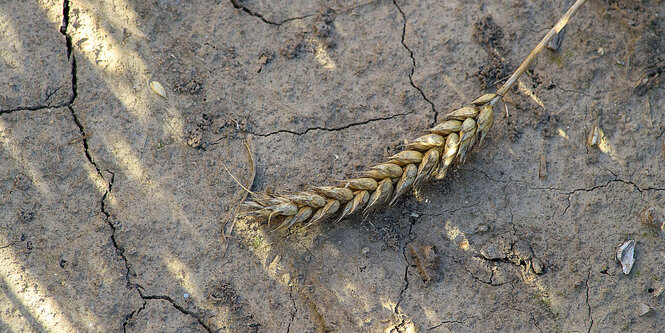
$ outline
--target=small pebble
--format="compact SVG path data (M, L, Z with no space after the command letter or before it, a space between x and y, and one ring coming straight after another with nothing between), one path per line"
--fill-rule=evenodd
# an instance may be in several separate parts
M621 245L618 249L616 253L616 259L620 262L622 266L622 270L624 274L628 275L632 269L634 262L634 258L635 240L629 240Z
M475 232L478 233L484 233L488 231L489 231L489 226L485 224L480 224L475 228Z
M185 299L189 298L189 294L188 293L184 293L183 296Z
M640 317L648 315L651 311L652 309L647 305L642 303L642 304L639 305L639 309L638 313Z
M532 260L532 268L535 274L539 275L543 273L543 269L542 264L538 259L534 258Z

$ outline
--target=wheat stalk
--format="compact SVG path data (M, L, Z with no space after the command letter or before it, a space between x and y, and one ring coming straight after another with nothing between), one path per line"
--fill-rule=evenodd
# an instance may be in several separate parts
M439 124L429 129L429 133L414 140L407 145L407 149L392 156L385 162L374 166L364 173L363 177L347 180L336 186L323 186L313 187L301 192L281 194L256 193L251 192L250 200L243 204L244 216L267 218L269 225L272 220L282 221L278 228L287 228L299 223L311 224L336 217L338 221L360 212L365 216L385 205L394 205L399 198L412 189L417 189L432 179L440 180L444 178L446 173L455 162L463 164L474 145L481 143L492 126L494 118L493 107L517 81L549 40L559 32L587 0L577 0L526 58L520 66L497 92L483 95L464 107L447 114Z

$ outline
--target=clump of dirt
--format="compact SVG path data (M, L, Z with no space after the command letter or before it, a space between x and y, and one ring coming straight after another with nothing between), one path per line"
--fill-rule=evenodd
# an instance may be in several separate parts
M181 79L177 81L173 89L175 92L182 93L188 93L194 95L200 93L202 89L202 84L196 80L192 78L188 79Z
M333 24L336 14L334 10L330 8L324 8L315 15L310 27L306 31L298 33L287 41L279 51L280 54L288 59L292 59L297 58L303 54L310 52L313 53L314 49L309 40L313 37L321 42L324 47L329 49L336 47L336 42L332 40L334 33L334 24Z
M607 10L607 14L619 20L627 26L641 30L645 23L651 15L652 11L647 10L641 2L642 1L630 0L604 0Z
M230 283L226 282L220 282L209 294L208 299L216 306L224 306L228 308L231 314L231 317L226 327L220 327L220 329L226 329L232 332L258 332L260 324L253 322L253 315L243 315L243 304L239 296Z
M279 51L280 54L288 59L292 59L296 58L307 51L308 47L305 41L305 33L300 33L295 36L285 43L283 47Z
M319 12L316 16L313 24L314 30L318 37L326 38L331 36L334 32L334 27L333 23L335 16L335 11L330 8L325 8Z
M393 223L386 223L385 225L377 226L371 229L373 241L383 243L381 249L384 250L388 249L393 250L398 250L400 246L400 242L402 238L402 234L397 226Z
M207 147L209 143L203 140L203 136L204 132L210 128L212 124L212 119L209 115L205 114L201 114L201 116L195 127L189 131L189 136L187 142L188 145L194 148L203 149Z
M475 41L489 49L490 53L497 53L504 54L504 48L502 44L502 39L504 38L504 34L501 28L497 25L492 16L487 16L474 24L473 37Z
M491 59L489 63L481 66L479 68L475 75L480 81L482 89L488 89L495 86L496 83L503 79L513 71L506 64L499 61L495 59Z
M479 67L475 75L479 79L483 89L489 89L512 72L512 67L507 64L503 58L505 51L502 41L504 34L501 28L495 22L491 16L487 16L474 24L473 38L476 42L485 47L490 57L489 62Z
M210 146L218 144L225 140L233 140L243 138L245 133L247 132L245 120L238 120L230 119L216 115L211 115L207 113L202 113L192 118L196 118L188 122L188 134L187 143L190 147L203 150L207 150Z

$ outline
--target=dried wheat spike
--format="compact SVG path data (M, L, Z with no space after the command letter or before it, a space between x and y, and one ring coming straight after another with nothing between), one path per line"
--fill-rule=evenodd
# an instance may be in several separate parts
M264 218L270 223L277 220L280 224L277 228L288 228L298 223L311 224L334 218L338 221L361 212L364 217L386 205L394 205L398 199L410 190L419 187L433 179L441 180L454 162L463 164L473 147L481 143L493 125L494 116L493 107L517 81L535 57L553 36L560 31L586 0L577 0L506 82L496 93L485 94L471 102L469 106L455 110L444 116L441 122L429 130L430 134L423 135L407 145L407 149L392 156L386 162L373 166L359 178L347 180L336 186L323 186L296 193L286 194L251 193L250 200L243 204L244 216Z
M462 164L470 150L482 140L492 126L494 116L490 102L497 94L485 94L470 104L472 105L454 111L443 117L443 122L429 130L430 134L423 135L408 144L407 149L392 156L385 162L374 166L364 173L363 177L347 180L336 186L317 187L297 193L283 194L252 193L250 201L244 203L244 211L246 215L266 218L268 222L279 221L279 228L287 228L298 223L310 224L336 217L337 221L361 212L364 216L388 204L394 205L398 199L410 190L421 186L430 180L442 178L455 160Z

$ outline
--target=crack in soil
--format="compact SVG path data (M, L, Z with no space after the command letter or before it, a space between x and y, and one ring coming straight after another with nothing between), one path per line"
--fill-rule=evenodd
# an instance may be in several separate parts
M494 287L499 287L508 284L513 285L514 280L509 280L505 282L499 283L494 283L493 281L495 270L490 270L490 277L488 282L476 276L467 266L461 259L448 255L442 254L452 262L458 265L473 279L481 283Z
M404 274L404 287L400 291L398 295L398 299L395 306L393 310L398 319L400 317L400 322L392 328L391 327L390 332L402 332L407 320L404 316L400 310L399 306L403 298L404 292L408 289L409 285L408 273L410 265L406 251L408 245L414 241L415 237L412 233L413 226L416 220L410 219L409 231L408 232L409 240L405 242L402 251L403 256L406 264Z
M258 18L265 23L270 25L277 26L287 23L291 21L299 20L310 17L316 14L308 14L301 16L289 18L279 21L273 21L266 18L261 14L254 11L245 6L240 3L242 0L230 0L233 7L242 11L250 15Z
M556 88L568 93L573 93L580 94L587 97L598 100L598 99L602 98L600 96L592 95L580 90L572 89L568 89L557 85Z
M73 53L71 36L66 33L69 25L69 0L63 0L63 19L59 31L65 38L66 45L67 59L71 61L71 79L72 93L68 101L57 104L41 104L30 106L20 107L4 110L0 109L0 114L16 112L17 111L37 111L45 109L54 108L69 107L72 105L78 94L77 89L77 67L76 58L72 53ZM49 93L43 103L48 101L61 87L58 87L55 91Z
M477 316L468 316L470 317L466 317L460 320L446 320L442 321L438 324L427 329L426 331L430 331L444 325L457 323L458 324L463 324L470 319L481 319Z
M515 307L509 306L508 307L509 309L518 312L529 315L530 318L536 328L539 332L543 333L543 330L539 327L538 322L534 315L532 311L526 311ZM515 297L515 295L513 291L511 291L512 299L513 303L516 303L517 301Z
M425 101L430 104L432 112L434 113L434 118L430 126L432 127L436 124L438 116L438 112L435 107L434 103L429 99L421 88L415 84L413 78L416 68L416 60L413 52L408 46L405 42L406 29L407 23L406 15L400 6L398 5L397 0L393 0L394 4L401 15L404 23L402 28L401 41L402 46L406 49L409 54L412 62L412 66L409 75L409 79L411 86L417 90Z
M592 192L598 189L603 188L610 186L610 184L615 183L620 183L628 185L634 187L638 192L642 193L646 191L665 191L665 188L661 188L655 187L650 186L646 188L640 188L638 185L631 181L627 181L619 178L614 174L615 178L608 181L604 184L594 186L590 188L579 188L567 193L567 205L561 215L562 217L567 211L571 205L571 198L573 194L580 192Z
M448 215L452 213L454 213L460 210L472 208L479 205L479 200L474 203L469 205L463 205L455 208L451 208L443 211L439 213L430 214L426 213L422 213L420 214L421 216L434 217L438 217Z
M193 312L188 310L183 307L179 305L170 297L166 295L144 295L140 289L137 289L144 300L164 300L169 302L176 309L182 313L190 316L197 320L198 323L203 327L204 327L207 332L213 332L212 328L203 321L200 316Z
M507 180L495 179L488 175L485 171L478 169L470 169L471 172L476 172L481 174L490 181L497 183L506 184L510 183L521 184L532 190L541 190L556 191L564 193L567 197L567 204L563 212L560 216L563 216L571 206L571 198L573 194L580 192L591 192L601 188L607 187L614 183L622 183L633 187L640 193L651 191L665 191L665 188L650 186L642 188L632 181L622 179L612 171L608 169L614 178L601 185L596 185L590 188L578 188L568 192L564 189L555 187L535 187L526 182L512 179Z
M591 270L589 270L587 278L585 281L586 291L586 303L588 310L588 315L590 319L590 324L587 332L590 333L594 322L592 315L592 309L589 303L589 295L590 289L589 284L590 274Z
M294 310L291 315L291 318L288 324L287 329L287 333L290 333L291 324L292 324L297 314L298 310L296 304L295 299L293 296L292 289L293 291L293 286L291 286L289 290L289 297L291 298L293 305Z
M333 128L321 127L317 126L315 127L311 127L299 132L285 129L275 131L267 133L259 133L247 132L253 135L263 137L268 137L276 134L285 133L291 134L299 136L303 135L311 131L317 130L322 131L327 131L332 132L345 130L354 127L368 124L373 122L389 120L399 116L405 116L411 113L400 113L385 117L372 118L364 121L352 123L339 127Z
M124 318L122 328L123 326L123 333L127 333L127 326L133 317L137 315L143 310L145 309L147 305L147 301L143 299L143 303L142 306L138 309L133 311L125 316Z

